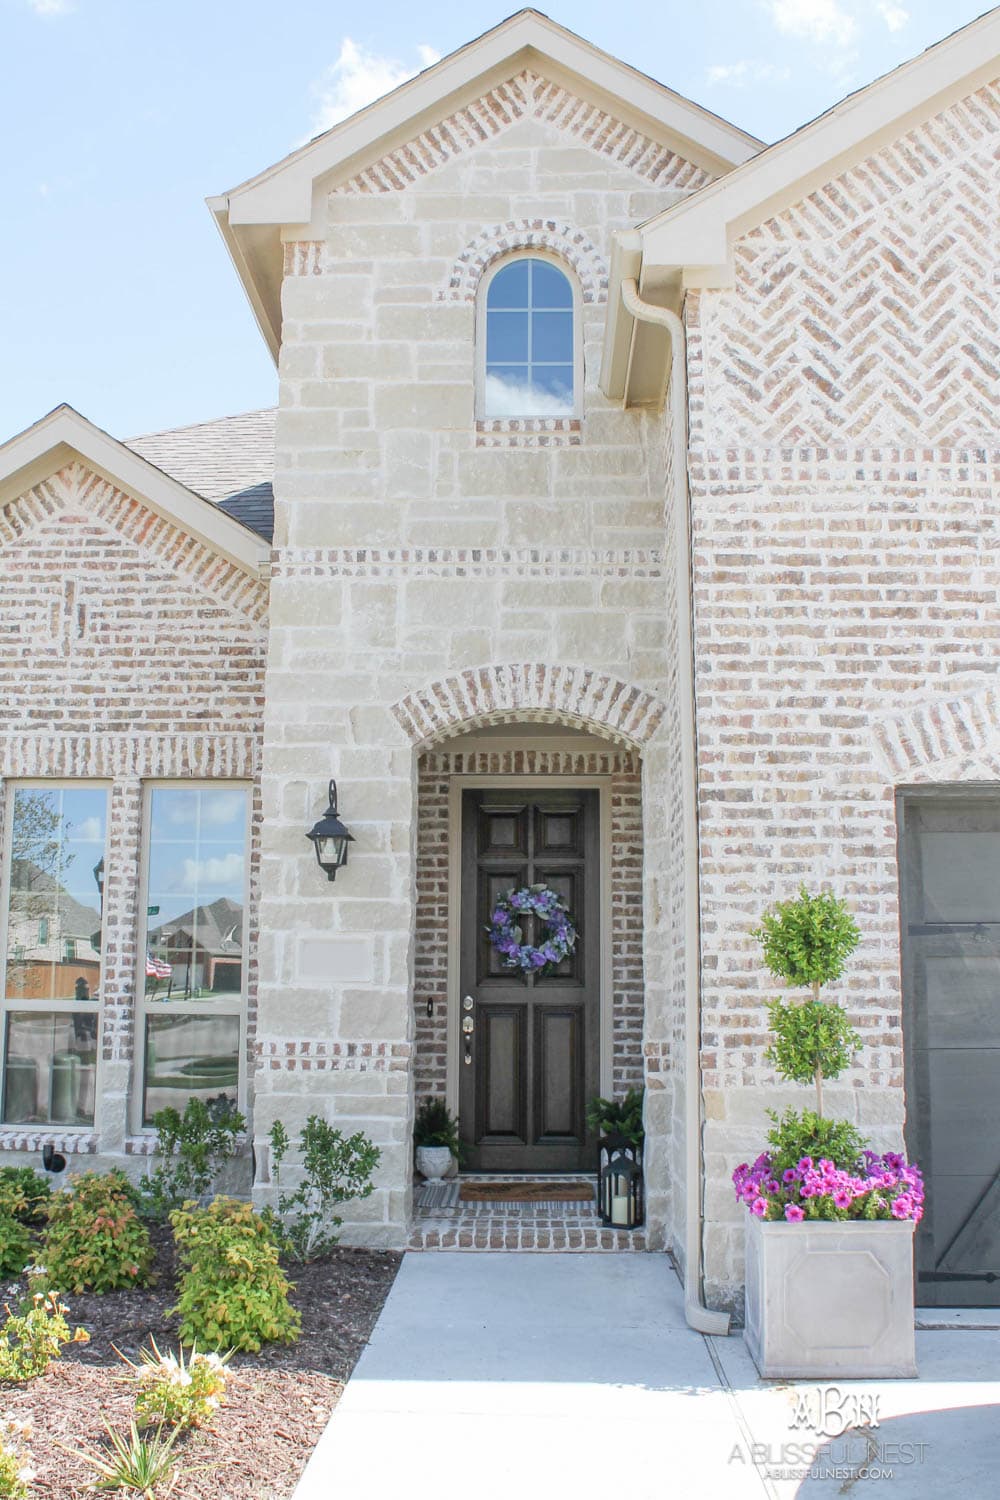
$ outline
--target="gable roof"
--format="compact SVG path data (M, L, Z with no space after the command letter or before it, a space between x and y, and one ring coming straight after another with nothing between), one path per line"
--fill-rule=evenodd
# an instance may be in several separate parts
M644 297L675 306L686 286L731 286L733 277L731 250L737 239L909 131L1000 75L1000 10L999 6L838 103L816 119L634 230L614 236L602 384L607 395L629 397L632 357L628 350L641 348L644 361L653 347L664 357L665 339L635 338L636 325L621 303L621 281L635 277ZM652 385L648 367L639 372L638 387L647 395Z
M269 550L260 537L242 523L94 425L68 405L61 405L0 447L0 505L16 499L75 458L82 459L88 467L255 578L269 559Z
M281 227L295 226L295 239L325 239L322 199L331 185L399 146L446 115L477 98L527 64L582 90L587 97L611 104L615 114L716 176L760 151L761 142L717 116L597 48L535 10L522 10L248 181L208 201L272 354L277 358L281 325L280 292L283 264Z

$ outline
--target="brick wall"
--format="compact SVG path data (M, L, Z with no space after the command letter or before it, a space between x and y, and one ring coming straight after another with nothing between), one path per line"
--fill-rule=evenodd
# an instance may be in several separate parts
M838 993L867 1044L858 1064L827 1090L830 1111L853 1118L880 1142L898 1144L904 1106L894 790L899 780L960 780L988 768L1000 738L982 715L1000 647L1000 575L993 542L999 525L995 302L998 247L997 90L991 87L962 102L747 235L735 248L736 286L688 298L704 973L703 1053L708 1166L706 1247L710 1294L738 1303L742 1231L727 1179L733 1166L759 1147L767 1105L808 1102L804 1090L778 1091L762 1055L767 1042L764 1002L773 992L748 931L767 903L793 894L800 880L835 887L854 907L864 940Z
M114 1158L127 1149L129 1096L135 1074L133 1051L136 986L144 979L138 904L142 787L145 780L222 778L257 781L263 706L266 587L81 464L73 462L0 510L0 589L6 605L0 628L0 823L10 780L90 779L110 786L104 904L105 957L101 996L101 1058L95 1131L63 1134L61 1130L1 1130L0 1150L37 1152L44 1140ZM249 1032L252 1045L256 1006L256 908L261 809L255 786L250 851Z

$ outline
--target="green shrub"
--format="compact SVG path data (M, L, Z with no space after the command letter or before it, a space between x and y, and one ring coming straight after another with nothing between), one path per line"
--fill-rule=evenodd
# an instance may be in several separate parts
M802 884L796 899L780 903L763 915L760 926L751 933L761 944L765 964L771 973L796 987L810 986L816 995L820 986L841 977L848 958L858 945L861 934L845 902L828 891L812 896Z
M122 1287L146 1285L153 1254L148 1231L136 1214L127 1180L120 1171L105 1174L87 1173L71 1179L71 1190L54 1195L48 1211L49 1222L43 1243L42 1254L50 1285L64 1292L106 1292Z
M621 1135L631 1144L637 1147L642 1145L644 1138L643 1113L644 1092L643 1088L629 1088L621 1101L612 1101L598 1096L591 1100L587 1110L587 1123L590 1129L605 1137L612 1134Z
M175 1356L172 1352L162 1353L151 1338L151 1350L142 1350L142 1366L134 1366L139 1386L136 1402L136 1415L142 1425L166 1425L183 1429L198 1427L210 1421L223 1401L228 1377L225 1365L229 1355L203 1354L194 1349L186 1359L182 1347Z
M59 1356L63 1344L67 1342L89 1342L89 1335L80 1327L72 1335L65 1317L68 1310L55 1293L37 1292L25 1311L13 1315L7 1307L7 1318L0 1332L0 1380L26 1381L44 1373L52 1359Z
M828 1158L838 1169L853 1172L863 1167L863 1154L868 1144L867 1139L849 1122L824 1118L809 1110L798 1112L788 1108L779 1118L776 1112L768 1111L774 1125L767 1135L772 1175L780 1181L785 1170L796 1168L803 1158L810 1157L815 1161Z
M29 1167L0 1167L0 1211L10 1214L28 1227L41 1225L45 1221L47 1205L51 1198L51 1183Z
M195 1098L189 1100L182 1115L171 1106L154 1114L153 1123L157 1131L156 1152L161 1164L139 1185L141 1213L160 1222L189 1200L199 1200L212 1191L225 1163L236 1154L239 1134L246 1129L246 1120L228 1098L222 1096L208 1103Z
M851 1026L841 1006L818 999L786 1003L779 999L772 1002L767 1007L770 1025L776 1037L764 1056L784 1079L803 1084L813 1082L818 1070L824 1079L835 1079L849 1064L855 1051L861 1047L861 1039Z
M415 1147L446 1146L459 1163L463 1161L467 1152L459 1133L459 1119L451 1115L443 1098L428 1095L420 1104L415 1115L413 1138Z
M372 1175L382 1153L360 1132L348 1138L317 1115L310 1115L299 1137L303 1180L294 1192L280 1195L278 1206L282 1221L277 1228L283 1250L296 1260L309 1261L331 1249L337 1242L341 1220L334 1210L344 1201L366 1198L373 1190ZM270 1135L272 1171L276 1182L290 1141L280 1120L272 1128Z
M30 1495L29 1484L34 1477L27 1445L31 1431L30 1424L9 1419L0 1423L0 1500L27 1500Z
M840 1075L861 1043L840 1006L820 1000L821 985L841 977L848 959L860 940L860 933L844 901L825 891L813 896L803 884L796 899L780 903L763 915L760 926L751 933L760 942L766 966L773 975L794 985L811 987L812 998L801 1003L770 1002L767 1015L776 1038L765 1055L782 1077L792 1082L816 1084L817 1116L823 1115L823 1081Z
M20 1220L5 1212L0 1206L0 1277L17 1276L34 1256L35 1242L30 1232Z
M257 1352L266 1341L291 1342L300 1334L301 1318L288 1302L290 1285L279 1266L279 1250L272 1224L254 1212L251 1204L219 1197L206 1209L190 1203L170 1215L178 1256L183 1268L178 1302L172 1312L180 1316L180 1335L183 1343L213 1349L244 1349Z

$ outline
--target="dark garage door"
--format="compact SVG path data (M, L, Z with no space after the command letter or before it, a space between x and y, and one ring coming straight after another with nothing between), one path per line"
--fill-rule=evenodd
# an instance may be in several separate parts
M917 1232L917 1302L937 1306L1000 1305L1000 795L911 794L899 799L908 1152L924 1169L927 1191L925 1218Z

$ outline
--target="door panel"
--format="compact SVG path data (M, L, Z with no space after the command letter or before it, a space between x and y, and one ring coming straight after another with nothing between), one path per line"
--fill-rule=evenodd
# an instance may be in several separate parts
M522 791L491 789L464 792L462 814L461 995L472 997L472 1033L462 1035L460 1070L460 1118L470 1169L484 1171L592 1171L597 1147L585 1124L586 1100L598 1092L600 999L598 794L592 790ZM576 950L550 974L541 977L506 968L491 946L486 932L496 900L514 888L538 883L549 885L565 899L578 933ZM538 943L542 925L529 917L522 922L525 943Z
M916 1233L917 1301L923 1305L1000 1305L1000 798L984 796L912 797L902 799L900 840L908 1151L924 1170L927 1192L925 1216Z

